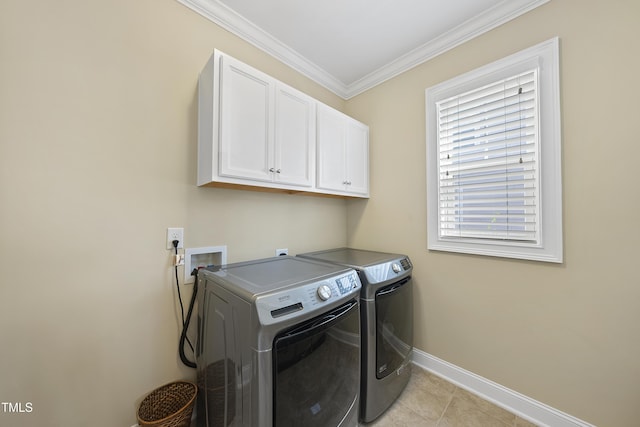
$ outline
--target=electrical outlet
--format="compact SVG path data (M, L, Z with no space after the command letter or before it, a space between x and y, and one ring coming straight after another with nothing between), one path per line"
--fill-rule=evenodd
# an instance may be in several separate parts
M279 249L276 249L275 251L275 255L278 256L283 256L288 255L288 248L283 248Z
M184 248L184 243L183 239L184 229L182 228L167 228L167 249L174 249L173 242L174 240L178 240L178 244L177 248Z

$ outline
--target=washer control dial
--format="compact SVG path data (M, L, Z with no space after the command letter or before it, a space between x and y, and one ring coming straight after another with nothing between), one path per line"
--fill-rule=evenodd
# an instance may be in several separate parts
M329 299L332 295L332 293L331 288L327 285L322 285L318 287L317 292L318 297L323 301L325 301Z
M392 267L393 272L398 273L402 272L400 271L402 270L400 265L396 263L394 263L393 262Z

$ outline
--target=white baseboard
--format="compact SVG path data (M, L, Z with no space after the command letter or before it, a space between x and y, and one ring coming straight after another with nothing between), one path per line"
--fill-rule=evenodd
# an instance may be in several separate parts
M522 418L540 426L557 427L594 427L593 425L567 414L487 379L415 348L412 359L414 364L430 372L511 412Z

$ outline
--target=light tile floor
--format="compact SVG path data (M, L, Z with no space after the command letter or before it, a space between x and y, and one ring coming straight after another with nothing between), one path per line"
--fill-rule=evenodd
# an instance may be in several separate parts
M365 427L405 427L409 426L432 427L535 427L535 425L440 378L414 365L412 375L406 388L397 400L382 416L370 423L361 425Z

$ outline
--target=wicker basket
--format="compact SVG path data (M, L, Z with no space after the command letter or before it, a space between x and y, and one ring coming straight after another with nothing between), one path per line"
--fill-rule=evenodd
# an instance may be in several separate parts
M147 426L160 427L189 427L191 424L191 419L197 393L197 388L195 384L184 381L177 381L162 386L156 389L143 399L138 409L137 416L139 426L143 427Z

